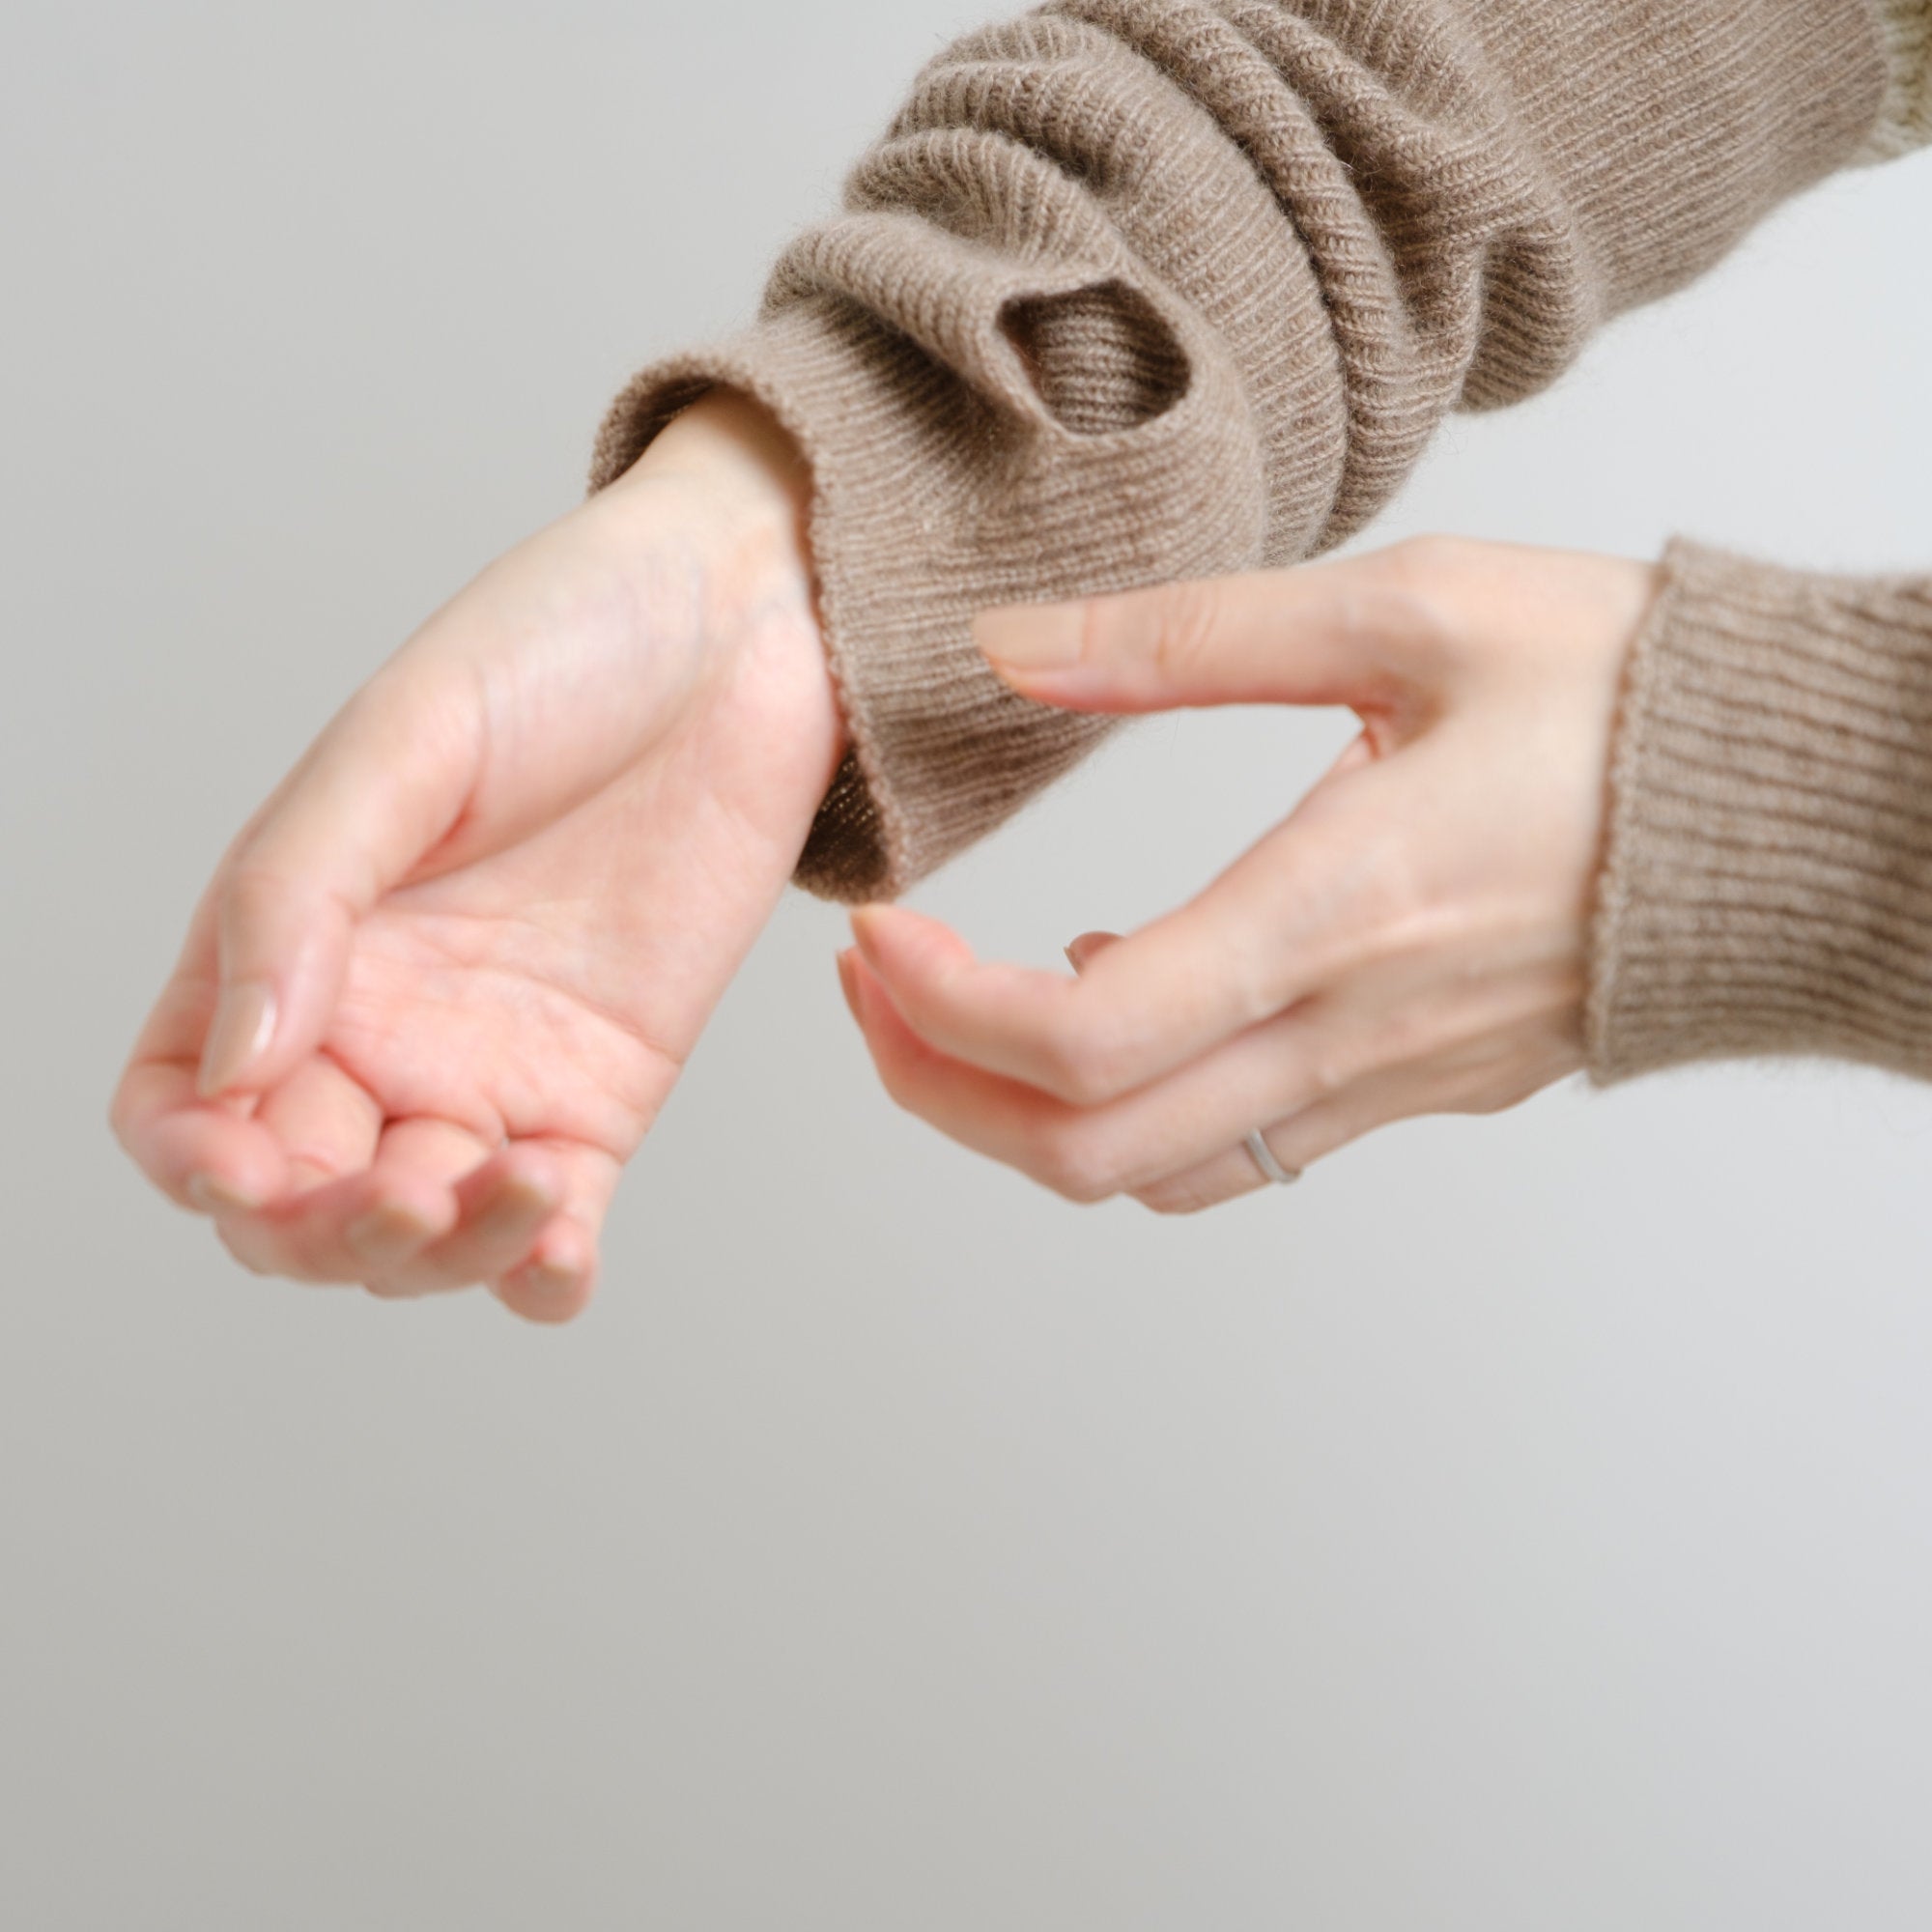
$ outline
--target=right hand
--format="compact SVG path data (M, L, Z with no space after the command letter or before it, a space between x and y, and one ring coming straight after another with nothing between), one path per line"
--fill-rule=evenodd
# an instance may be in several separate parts
M1124 1193L1160 1211L1198 1211L1266 1184L1244 1136L1259 1127L1280 1164L1300 1169L1385 1123L1429 1113L1487 1114L1512 1106L1584 1066L1593 916L1605 861L1616 717L1628 661L1664 582L1661 566L1634 558L1435 537L1341 558L981 613L974 630L996 668L1024 696L1078 710L1121 714L1222 704L1348 705L1364 728L1287 817L1185 904L1129 936L1087 933L1071 949L1077 979L980 959L952 928L900 906L859 908L841 972L869 1048L893 1097L953 1138L1079 1202Z
M844 746L814 610L805 523L810 475L790 438L747 395L717 388L682 412L620 479L504 554L440 609L353 696L231 842L194 911L179 962L134 1043L108 1114L121 1145L171 1201L212 1211L222 1242L251 1271L411 1295L482 1281L521 1316L566 1321L590 1297L602 1224L621 1169L655 1119L710 1012L783 890ZM272 998L272 1033L250 1048L258 1027L251 986Z

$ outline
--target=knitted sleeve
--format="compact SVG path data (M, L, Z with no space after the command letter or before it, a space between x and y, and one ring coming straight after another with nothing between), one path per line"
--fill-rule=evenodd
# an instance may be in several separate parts
M1662 590L1628 660L1611 760L1609 828L1596 890L1585 1014L1586 1069L1595 1087L1692 1061L1766 1055L1823 1054L1932 1079L1932 576L1834 576L1758 561L1678 537L1665 549ZM1876 162L1932 144L1932 0L1886 0L1882 13L1889 79L1879 120L1855 160Z
M1835 576L1755 561L1678 537L1665 549L1663 587L1630 656L1610 775L1611 803L1605 862L1598 876L1585 1028L1589 1078L1598 1087L1683 1062L1768 1054L1824 1054L1932 1079L1932 576Z
M1358 530L1406 476L1447 410L1501 406L1547 386L1606 319L1699 275L1778 202L1869 151L1886 115L1910 112L1908 12L1863 0L1051 0L1017 19L964 35L924 65L892 123L847 176L841 213L796 238L774 266L756 318L736 337L641 369L607 412L592 457L592 491L621 474L676 411L718 383L754 393L800 441L814 474L810 525L823 630L852 749L817 814L795 877L830 898L892 896L996 824L1085 753L1111 722L1030 703L1001 685L971 645L973 610L1296 561Z
M1881 0L1880 11L1889 78L1878 124L1857 160L1875 161L1890 158L1932 143L1932 0Z

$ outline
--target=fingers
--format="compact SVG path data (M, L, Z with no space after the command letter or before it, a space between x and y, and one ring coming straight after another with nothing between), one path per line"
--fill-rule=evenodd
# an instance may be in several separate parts
M529 1137L497 1149L470 1128L454 1122L418 1118L389 1122L364 1170L280 1199L261 1210L218 1212L216 1230L232 1256L254 1272L314 1282L360 1282L382 1298L407 1298L485 1284L513 1313L537 1321L567 1321L583 1309L593 1292L597 1270L597 1237L615 1186L619 1163L599 1149L549 1137Z
M965 942L944 925L899 905L856 908L851 925L860 950L914 1030L945 1054L1034 1086L1070 1104L1097 1105L1160 1077L1220 1042L1272 1016L1350 969L1399 943L1418 892L1402 809L1382 804L1394 767L1384 763L1351 773L1347 781L1361 808L1314 795L1187 904L1122 940L1083 952L1077 978L975 959Z
M1001 607L974 619L974 637L995 669L1027 696L1078 708L1115 712L1245 702L1345 704L1369 712L1406 715L1428 699L1451 631L1438 588L1447 543L1399 545L1347 559L1171 583L1052 605Z
M385 1298L412 1297L483 1284L515 1314L547 1323L568 1321L586 1307L596 1284L598 1237L621 1170L616 1158L597 1148L553 1136L528 1136L494 1151L459 1123L420 1118L395 1122L385 1130L358 1208L334 1225L348 1253L347 1273Z
M1370 1075L1265 1128L1263 1137L1278 1163L1287 1171L1304 1173L1314 1164L1372 1131L1405 1118L1444 1109L1431 1099L1412 1067ZM1245 1146L1237 1143L1194 1165L1131 1190L1133 1198L1158 1213L1192 1214L1279 1184L1264 1173Z
M501 1277L523 1264L540 1230L561 1205L564 1189L554 1164L526 1143L518 1143L490 1157L456 1181L450 1191L455 1208L455 1226L423 1241L405 1224L389 1256L367 1277L371 1291L384 1297L411 1297L455 1290ZM358 1222L355 1240L371 1252L383 1236Z
M275 1136L288 1154L292 1186L303 1189L363 1170L371 1163L384 1124L383 1107L365 1088L325 1052L312 1055L260 1099L252 1120Z
M130 1065L117 1089L111 1122L122 1144L136 1153L142 1168L178 1207L204 1211L214 1206L253 1206L278 1192L288 1166L273 1136L254 1126L242 1109L253 1103L245 1097L227 1102L199 1103L194 1094L192 1069L166 1063Z
M895 1007L885 984L854 951L840 956L840 976L883 1083L895 1101L968 1147L1015 1167L1068 1199L1092 1203L1122 1192L1174 1211L1207 1206L1264 1182L1241 1142L1251 1127L1287 1121L1293 1131L1268 1136L1284 1166L1300 1167L1386 1120L1420 1111L1484 1111L1510 1103L1576 1068L1574 1050L1554 1030L1533 978L1474 987L1409 985L1402 964L1379 976L1379 982L1313 997L1146 1088L1101 1106L1080 1107L948 1056L921 1037Z
M483 734L474 681L449 659L432 658L380 674L340 711L225 855L214 891L214 962L220 990L200 1051L197 1092L205 1098L241 1087L260 1092L300 1062L322 1037L341 987L354 924L459 818L475 778Z
M1347 1138L1386 1118L1490 1104L1483 1054L1526 1027L1500 1054L1520 1093L1568 1071L1579 892L1570 820L1578 785L1597 803L1596 759L1571 755L1577 717L1595 727L1594 669L1575 670L1569 644L1603 633L1616 646L1642 570L1560 554L1431 538L1345 561L984 614L976 629L988 657L1020 692L1078 708L1121 711L1241 701L1348 704L1364 728L1291 815L1188 904L1124 939L1088 933L1067 950L1075 979L980 960L948 927L899 907L860 908L849 988L889 1092L946 1131L1078 1199L1160 1188L1198 1206L1265 1182L1241 1137L1269 1119ZM1275 1148L1284 1165L1299 1167L1328 1149L1317 1142ZM1495 1010L1519 1003L1537 1011L1524 1022ZM1419 997L1387 997L1406 974Z
M1263 1132L1265 1143L1283 1168L1302 1171L1373 1131L1402 1120L1444 1113L1489 1114L1516 1105L1573 1069L1562 1057L1524 1043L1499 1044L1476 1054L1453 1049L1427 1060L1378 1068L1350 1083L1336 1093L1273 1122ZM1194 1213L1277 1184L1264 1175L1244 1145L1236 1144L1188 1168L1130 1190L1134 1198L1158 1213Z
M491 1292L513 1313L528 1321L547 1323L564 1322L581 1314L595 1293L599 1276L599 1237L621 1173L620 1162L601 1150L580 1143L551 1145L564 1180L565 1204L541 1226L534 1241L516 1267L490 1279Z
M109 1129L151 1180L178 1206L197 1209L257 1206L282 1192L289 1181L289 1164L278 1138L252 1119L259 1096L243 1092L208 1101L197 1092L196 1064L213 1002L213 934L215 885L212 882L196 908L177 967L144 1024L114 1092L108 1114Z
M896 1008L886 985L855 952L840 955L840 977L883 1083L894 1099L961 1144L1015 1167L1071 1201L1096 1201L1208 1160L1254 1124L1340 1089L1369 1053L1399 1048L1403 1041L1378 1042L1319 1001L1283 1014L1160 1081L1102 1106L1075 1106L1026 1084L952 1058L923 1038Z
M381 1292L406 1293L393 1271L427 1245L454 1234L468 1212L472 1217L495 1187L507 1183L519 1171L483 1134L453 1121L419 1118L394 1122L381 1131L371 1161L339 1180L278 1199L257 1212L218 1214L217 1233L236 1259L256 1272L310 1282L364 1282ZM525 1160L521 1172L531 1176L534 1164Z

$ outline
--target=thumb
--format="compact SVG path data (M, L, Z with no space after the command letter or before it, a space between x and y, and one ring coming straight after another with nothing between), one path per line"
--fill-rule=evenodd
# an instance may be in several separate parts
M473 785L480 758L480 720L472 682L431 661L400 673L387 667L352 697L239 835L224 858L216 890L216 941L220 992L202 1050L196 1090L205 1099L240 1087L261 1092L297 1065L321 1041L342 990L355 923L457 822Z
M1396 709L1430 673L1435 620L1394 550L1321 564L1185 581L1056 604L1004 607L980 612L973 621L974 639L996 670L1018 691L1043 701L1103 712L1135 712L1187 706L1266 702Z

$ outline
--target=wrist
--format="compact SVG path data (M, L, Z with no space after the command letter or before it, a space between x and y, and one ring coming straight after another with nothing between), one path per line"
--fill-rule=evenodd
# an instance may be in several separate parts
M817 606L817 574L809 532L813 480L809 461L795 440L767 408L749 392L720 384L678 412L654 438L631 468L606 487L605 496L639 500L654 523L669 513L698 525L696 542L706 561L711 621L707 644L713 663L751 655L769 676L779 677L802 705L801 723L829 737L830 769L835 769L847 744L844 720L834 691Z
M813 576L809 539L809 516L812 482L810 465L796 441L765 406L746 392L719 385L673 415L611 490L672 485L694 500L723 513L734 526L770 549L774 564L792 567L808 581Z
M604 494L633 500L655 525L668 516L686 526L705 587L698 675L709 710L728 730L782 747L766 774L774 788L792 799L790 831L801 849L849 746L846 723L831 672L817 603L817 574L809 535L813 475L802 449L774 414L750 392L720 384L678 412Z

